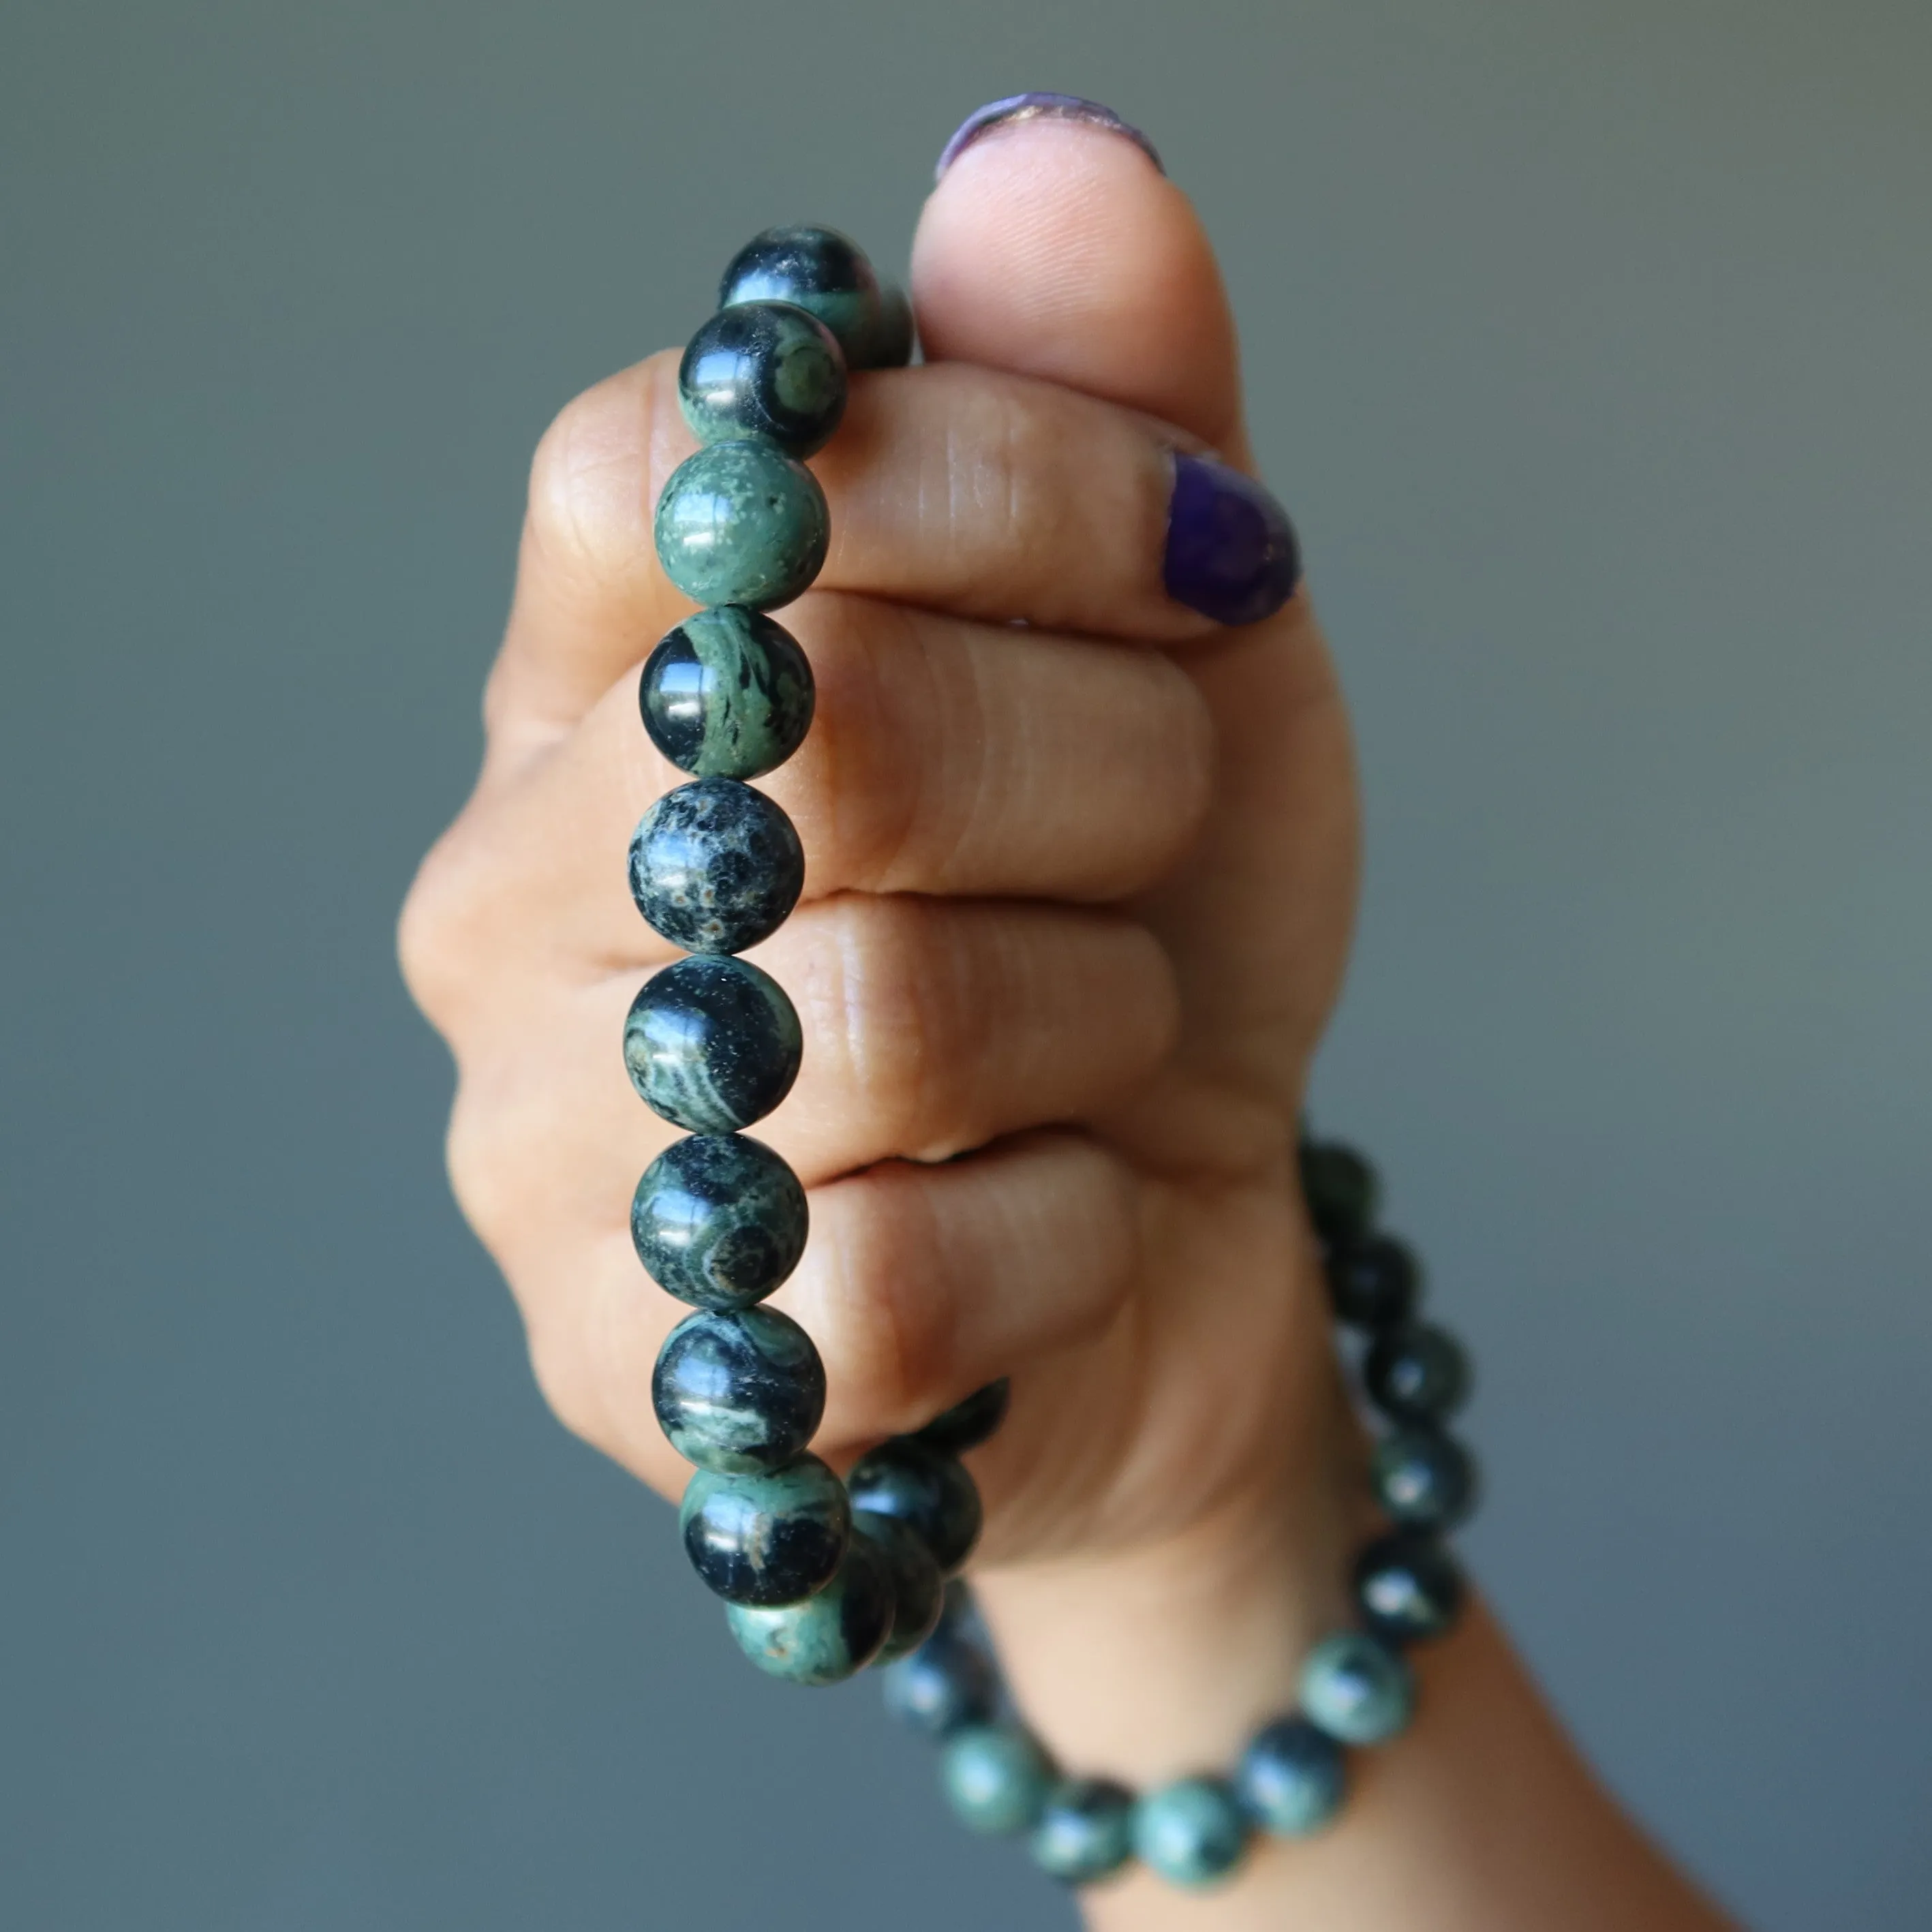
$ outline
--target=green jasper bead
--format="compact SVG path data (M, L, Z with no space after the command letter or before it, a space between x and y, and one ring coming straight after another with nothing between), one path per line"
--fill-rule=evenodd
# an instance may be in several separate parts
M790 1462L807 1447L822 1417L826 1393L824 1369L814 1345L800 1324L776 1310L756 1307L733 1312L700 1311L674 1328L660 1351L652 1382L653 1407L662 1430L677 1453L698 1467L726 1474L746 1474L778 1468ZM935 1574L933 1587L936 1606L940 1586Z
M1346 1772L1342 1748L1333 1738L1300 1716L1289 1716L1268 1724L1252 1739L1235 1774L1235 1792L1248 1816L1274 1837L1296 1838L1318 1831L1336 1814L1345 1795Z
M938 1626L945 1599L946 1581L926 1543L910 1526L896 1518L854 1508L854 1532L872 1542L885 1568L890 1585L894 1611L890 1634L874 1661L890 1665L922 1646Z
M763 440L800 460L820 448L835 432L846 406L845 357L832 333L808 310L786 302L751 302L724 308L703 325L688 344L681 362L679 382L680 408L689 428L703 444L743 437Z
M1070 1886L1093 1883L1117 1873L1132 1856L1133 1796L1125 1787L1105 1780L1076 1780L1058 1784L1052 1790L1030 1845L1035 1862L1052 1876Z
M1400 1654L1373 1636L1354 1632L1333 1635L1317 1645L1304 1662L1299 1685L1300 1708L1310 1722L1342 1743L1357 1745L1378 1744L1394 1738L1406 1727L1414 1711L1414 1688L1412 1672Z
M800 1182L782 1159L763 1144L744 1136L699 1134L675 1142L647 1168L634 1195L630 1217L634 1246L650 1276L676 1298L699 1308L725 1310L749 1307L772 1292L790 1275L802 1254L808 1230L808 1198Z
M838 1569L850 1541L850 1514L844 1486L832 1469L808 1454L782 1468L758 1474L728 1475L700 1469L688 1484L680 1508L680 1527L687 1555L706 1586L734 1604L770 1609L798 1603L826 1587Z
M976 1484L962 1464L910 1438L896 1437L866 1454L848 1473L848 1484L854 1508L899 1518L920 1535L943 1572L950 1576L963 1565L977 1540L982 1526L982 1507Z
M809 586L824 562L829 542L829 515L824 494L808 470L766 442L740 439L712 444L681 464L665 485L657 507L653 529L658 556L671 583L695 602L709 605L741 604L760 609L790 603Z
M802 1032L796 1010L783 991L766 974L736 958L699 955L680 960L655 975L640 991L627 1015L623 1044L627 1070L638 1092L659 1115L697 1134L725 1134L749 1126L781 1103L796 1076L802 1054Z
M727 605L698 613L670 631L655 648L640 677L639 702L643 722L654 745L674 766L696 776L747 780L760 776L786 761L802 743L814 715L815 692L810 664L795 640L773 620L744 606Z
M782 809L764 794L737 780L708 777L678 787L655 801L638 824L630 846L628 866L631 892L641 915L659 934L691 952L735 954L768 938L791 912L802 888L806 862L796 832Z
M1232 1791L1219 1779L1196 1778L1179 1780L1144 1796L1136 1807L1133 1823L1134 1850L1144 1864L1173 1885L1190 1889L1203 1889L1227 1879L1238 1865L1246 1845L1249 1827Z
M1023 1730L1011 1724L974 1726L954 1733L943 1747L940 1760L940 1783L948 1802L961 1822L975 1832L988 1835L1009 1835L1031 1830L1042 1816L1053 1780L1052 1768L1037 1743Z
M812 1598L788 1606L764 1609L728 1604L727 1624L745 1654L767 1674L809 1686L825 1686L849 1678L874 1659L892 1625L892 1604L890 1581L877 1549L863 1534L854 1534L836 1576Z
M718 303L722 310L746 303L783 302L804 309L822 322L837 339L850 369L880 366L872 358L896 346L899 332L896 319L887 317L881 288L872 263L856 243L835 229L797 224L766 230L741 249L724 272Z
M1010 1402L1010 1380L1004 1378L980 1388L915 1432L911 1439L942 1454L958 1456L983 1444L996 1432L1004 1419Z
M1332 1246L1361 1241L1370 1234L1379 1204L1380 1185L1373 1168L1359 1153L1342 1142L1304 1141L1299 1152L1300 1179L1311 1220L1322 1241Z

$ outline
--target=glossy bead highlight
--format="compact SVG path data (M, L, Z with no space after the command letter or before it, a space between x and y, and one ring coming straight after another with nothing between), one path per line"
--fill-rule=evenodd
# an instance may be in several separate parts
M829 543L829 515L823 492L809 471L767 443L739 439L703 448L675 470L660 496L653 525L657 553L666 574L680 592L700 604L746 605L760 610L791 602L808 587L823 566Z
M1289 1716L1272 1723L1255 1736L1240 1762L1234 1782L1236 1796L1247 1816L1270 1835L1285 1838L1304 1837L1323 1827L1338 1811L1345 1792L1344 1753L1334 1739L1302 1718Z
M703 444L742 438L766 441L794 459L803 459L820 448L836 431L845 407L847 386L844 356L835 337L817 317L794 304L754 302L724 308L702 326L686 347L678 375L680 406L688 426Z
M773 620L745 606L727 605L696 613L668 632L656 646L640 675L639 701L643 722L654 746L674 766L699 777L753 779L778 766L796 752L806 735L814 710L815 691L809 663L796 642Z
M1336 1319L1355 1328L1376 1332L1408 1321L1419 1298L1422 1280L1419 1263L1406 1245L1388 1235L1372 1235L1362 1240L1342 1243L1330 1249L1324 1268Z
M726 1474L745 1474L775 1470L791 1462L808 1444L822 1417L826 1396L825 1372L815 1347L800 1324L774 1310L752 1308L735 1312L701 1312L681 1322L665 1340L656 1364L652 1386L654 1411L666 1436L680 1454L700 1468ZM936 1610L938 1580L933 1584Z
M1111 1780L1084 1779L1064 1781L1051 1788L1029 1846L1036 1864L1063 1883L1077 1886L1101 1881L1120 1870L1132 1856L1133 1794Z
M968 1828L985 1835L1010 1835L1033 1829L1043 1812L1053 1774L1042 1751L1029 1734L1016 1726L996 1724L972 1727L955 1733L941 1752L941 1785L955 1814Z
M1372 1461L1372 1484L1376 1498L1386 1513L1399 1525L1440 1531L1455 1528L1472 1514L1478 1497L1479 1476L1474 1459L1462 1444L1441 1430L1426 1424L1395 1429L1376 1444Z
M849 1472L847 1481L854 1508L902 1519L922 1536L943 1572L950 1575L964 1563L980 1534L982 1520L980 1498L970 1474L953 1459L936 1453L909 1438L894 1438L867 1454Z
M796 832L783 810L762 794L736 780L709 777L676 788L657 800L636 827L629 850L629 882L634 902L646 922L662 936L691 952L734 955L769 937L793 910L804 883L804 856Z
M1186 1889L1205 1889L1227 1879L1242 1861L1249 1827L1231 1789L1220 1779L1192 1777L1168 1785L1142 1796L1135 1809L1132 1846L1142 1862L1169 1882Z
M750 1126L781 1103L796 1078L802 1054L802 1034L796 1010L778 985L755 967L735 958L698 956L678 961L649 980L632 1002L626 1023L623 1053L632 1083L644 1100L662 1117L697 1134L722 1135Z
M1370 1350L1364 1366L1364 1383L1376 1405L1395 1420L1412 1423L1432 1423L1446 1420L1460 1408L1469 1394L1470 1372L1467 1355L1458 1341L1445 1329L1418 1323L1381 1336Z
M844 1487L824 1462L807 1454L783 1468L761 1474L732 1476L700 1470L688 1484L680 1510L680 1525L687 1554L700 1577L715 1593L738 1605L770 1608L795 1604L822 1589L838 1570L850 1539L850 1515Z
M1404 1730L1413 1712L1414 1694L1413 1676L1401 1655L1374 1636L1352 1631L1330 1636L1316 1646L1305 1662L1300 1677L1300 1702L1308 1720L1344 1744L1367 1745L1384 1743Z
M862 1670L875 1658L890 1626L892 1606L890 1583L876 1549L863 1535L854 1534L836 1576L808 1600L778 1608L760 1608L734 1604L727 1606L727 1624L746 1657L768 1674L808 1686L823 1686L844 1681Z
M836 337L850 368L855 370L894 365L910 356L910 312L889 304L870 260L854 241L836 230L801 224L767 230L744 246L728 267L721 281L718 303L721 310L749 302L794 304L816 316Z
M1423 1532L1403 1532L1376 1540L1362 1552L1356 1563L1354 1584L1358 1606L1372 1632L1391 1643L1404 1645L1440 1637L1450 1630L1459 1620L1466 1594L1464 1579L1454 1558L1438 1541Z
M989 1723L998 1706L998 1676L991 1658L979 1642L942 1624L937 1633L911 1654L890 1664L884 1673L884 1699L890 1713L910 1728L934 1738L944 1738L965 1727Z

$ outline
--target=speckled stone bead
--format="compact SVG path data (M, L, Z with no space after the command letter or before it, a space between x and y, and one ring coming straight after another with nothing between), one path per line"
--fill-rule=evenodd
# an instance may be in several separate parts
M1454 1558L1440 1543L1424 1532L1402 1532L1374 1540L1360 1552L1353 1577L1357 1603L1370 1630L1390 1642L1406 1645L1446 1635L1458 1621L1465 1598L1465 1580Z
M1332 1636L1318 1644L1304 1664L1300 1680L1300 1703L1306 1718L1319 1728L1346 1744L1378 1744L1398 1735L1408 1724L1414 1706L1414 1679L1401 1654L1373 1636L1352 1632Z
M736 780L708 777L676 788L654 802L636 828L629 850L629 879L633 899L646 921L664 938L690 952L728 956L754 945L776 930L796 905L804 880L804 856L796 832L783 810L762 794Z
M1408 1320L1418 1298L1422 1280L1420 1266L1412 1252L1402 1243L1388 1235L1373 1235L1359 1241L1342 1243L1329 1250L1324 1270L1336 1318L1358 1329L1374 1331L1394 1327Z
M1040 1820L1053 1780L1052 1768L1035 1740L1017 1726L994 1724L962 1729L948 1739L940 1756L941 1786L956 1815L971 1830L987 1835L1009 1835L1031 1830Z
M893 1608L890 1631L875 1660L886 1664L906 1657L928 1641L938 1625L944 1604L946 1582L924 1540L902 1519L855 1508L854 1527L871 1539L877 1548L890 1581Z
M1133 1849L1142 1862L1170 1882L1188 1890L1208 1888L1229 1877L1241 1861L1248 1836L1248 1825L1232 1790L1220 1779L1191 1777L1144 1795L1134 1808Z
M769 229L745 246L728 267L720 284L719 307L723 310L746 302L782 302L804 308L826 325L838 341L850 368L857 370L896 365L909 358L911 346L910 307L889 302L868 258L856 243L836 230L808 225Z
M862 1534L855 1534L835 1576L811 1598L782 1608L760 1608L730 1604L726 1612L728 1628L746 1656L768 1674L808 1686L824 1686L848 1679L874 1659L890 1628L892 1613L890 1586L876 1547Z
M889 1712L910 1728L934 1738L943 1738L962 1729L989 1722L998 1706L998 1676L991 1658L978 1642L943 1627L911 1654L890 1664L883 1673L884 1700Z
M1062 1781L1052 1787L1030 1841L1031 1856L1043 1870L1066 1884L1082 1885L1098 1882L1118 1872L1132 1856L1133 1795L1124 1787L1110 1780L1084 1779Z
M958 1462L907 1438L894 1438L867 1454L849 1472L847 1481L854 1508L903 1519L922 1536L943 1572L950 1574L963 1565L978 1538L982 1523L980 1499L971 1477Z
M1346 1790L1343 1753L1334 1739L1301 1718L1289 1717L1271 1723L1254 1736L1240 1762L1234 1781L1236 1796L1245 1813L1256 1825L1274 1837L1303 1837L1318 1829L1335 1816Z
M798 1602L822 1588L837 1571L850 1539L850 1514L844 1486L824 1462L807 1454L778 1471L736 1477L700 1470L686 1487L680 1516L686 1550L698 1574L716 1593L735 1604L772 1608Z
M822 1417L826 1396L826 1376L816 1348L800 1325L776 1310L754 1307L734 1312L701 1312L684 1320L665 1340L656 1364L652 1384L654 1409L665 1435L678 1454L700 1468L733 1475L776 1470L794 1459L808 1444ZM935 1572L932 1591L936 1617L940 1584Z
M744 606L728 605L697 613L671 630L656 646L640 675L639 701L643 722L654 745L675 766L698 776L750 780L776 768L799 749L812 721L816 692L808 661L796 643L774 620Z
M659 560L670 580L692 601L710 605L738 604L762 609L789 603L809 586L824 564L829 542L829 514L822 490L808 470L767 443L742 439L710 445L682 464L664 485L656 512L654 533Z
M802 1254L809 1227L806 1190L782 1159L760 1142L740 1135L698 1134L674 1142L646 1169L634 1194L630 1218L634 1246L646 1271L665 1291L692 1306L718 1310L747 1307L765 1298L790 1275Z
M755 967L734 958L698 956L679 961L657 974L642 987L628 1011L624 1035L624 1057L633 1085L655 1112L675 1124L701 1135L723 1134L749 1126L780 1104L796 1078L802 1054L802 1034L796 1010L778 985Z
M678 376L680 406L687 424L702 444L742 438L765 440L800 460L822 448L836 430L845 406L847 386L844 353L829 329L806 310L785 302L752 302L725 308L702 326L686 349Z
M958 1455L984 1444L997 1430L1004 1418L1010 1403L1010 1384L1006 1378L985 1385L937 1417L915 1433L912 1439L943 1454Z
M1480 1480L1474 1459L1462 1444L1436 1427L1420 1424L1395 1429L1376 1444L1372 1461L1372 1482L1376 1497L1385 1512L1399 1525L1444 1531L1466 1521L1477 1502Z
M1445 1420L1460 1408L1468 1394L1471 1374L1467 1355L1459 1342L1447 1330L1430 1324L1416 1324L1382 1334L1371 1347L1364 1364L1364 1383L1376 1405L1393 1419L1406 1423Z
M1330 1246L1360 1240L1370 1232L1379 1202L1379 1184L1372 1168L1362 1156L1342 1142L1304 1142L1299 1154L1301 1184L1312 1222L1320 1238Z

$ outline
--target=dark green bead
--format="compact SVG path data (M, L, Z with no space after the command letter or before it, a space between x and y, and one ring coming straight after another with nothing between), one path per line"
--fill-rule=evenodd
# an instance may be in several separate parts
M1414 1677L1399 1652L1372 1634L1351 1632L1330 1636L1316 1646L1304 1664L1298 1686L1300 1708L1309 1720L1344 1744L1370 1745L1387 1742L1405 1729L1414 1711Z
M814 685L808 662L796 642L774 620L745 606L727 605L697 613L670 632L656 646L640 676L640 709L647 732L659 752L678 768L698 776L751 779L777 767L795 753L807 734L814 710Z
M837 1571L850 1539L850 1514L844 1486L824 1463L808 1454L781 1469L739 1477L700 1470L690 1480L682 1503L680 1520L687 1554L700 1577L715 1592L734 1604L771 1608L796 1603L820 1590Z
M1345 1790L1344 1756L1340 1747L1332 1738L1301 1718L1289 1716L1268 1725L1252 1738L1241 1760L1234 1780L1236 1796L1247 1816L1270 1835L1290 1838L1306 1835L1328 1822L1340 1808Z
M1072 1886L1101 1881L1119 1870L1132 1856L1133 1795L1124 1786L1106 1780L1076 1780L1061 1782L1052 1788L1030 1844L1034 1862L1053 1877Z
M735 958L700 956L680 960L655 975L636 995L626 1018L624 1056L633 1085L655 1112L696 1133L718 1136L748 1126L780 1104L796 1078L802 1054L802 1034L795 1008L778 984L755 967Z
M706 322L690 341L681 362L679 381L680 407L688 425L702 444L747 437L770 442L789 455L802 460L822 447L834 434L845 407L847 388L844 356L835 337L816 316L789 302L754 302L725 308Z
M863 1535L855 1534L835 1576L810 1599L782 1607L760 1608L734 1604L727 1606L727 1623L742 1651L759 1668L770 1675L809 1686L825 1686L848 1679L872 1661L890 1629L892 1611L890 1582L876 1548Z
M1459 1619L1466 1592L1462 1574L1453 1556L1439 1542L1424 1533L1401 1532L1374 1540L1361 1552L1355 1566L1354 1583L1358 1605L1370 1631L1393 1643L1408 1644L1446 1635Z
M1187 1889L1206 1888L1227 1879L1240 1864L1248 1840L1248 1825L1231 1789L1219 1778L1192 1778L1178 1781L1142 1796L1136 1808L1133 1824L1133 1849L1143 1863L1171 1883Z
M1002 1378L981 1388L919 1430L910 1439L944 1454L960 1455L982 1444L995 1432L1005 1418L1010 1404L1010 1386L1009 1379Z
M660 1352L652 1378L653 1408L668 1438L680 1455L702 1468L739 1475L776 1469L792 1461L808 1445L821 1419L826 1394L823 1364L808 1336L798 1324L778 1311L755 1307L734 1312L700 1312L674 1328ZM935 1574L933 1586L936 1616L939 1583Z
M631 1200L631 1242L658 1286L695 1308L748 1308L765 1298L798 1265L809 1222L804 1191L796 1175L765 1144L739 1134L696 1134L673 1142L646 1168Z
M1372 1346L1364 1364L1364 1382L1375 1404L1392 1418L1405 1422L1434 1422L1448 1419L1463 1405L1469 1390L1471 1376L1468 1357L1457 1340L1444 1329L1419 1323L1384 1334Z
M1026 1731L1015 1725L991 1724L959 1730L948 1740L941 1754L941 1786L957 1817L972 1831L988 1835L1010 1835L1031 1830L1040 1818L1053 1780L1052 1766L1038 1744Z
M1301 1184L1311 1221L1323 1242L1332 1246L1361 1240L1370 1232L1379 1202L1379 1185L1372 1168L1362 1156L1342 1143L1330 1142L1312 1142L1302 1144L1299 1156Z
M916 344L916 326L911 302L904 290L896 284L881 284L881 309L878 324L864 346L860 368L878 369L902 368L910 362Z
M797 902L804 879L804 856L796 831L783 810L764 794L734 779L708 777L678 788L656 800L636 828L629 850L629 879L633 899L646 921L663 937L690 952L731 955L758 943L782 925Z
M978 1538L982 1522L980 1498L972 1478L959 1462L907 1438L894 1438L867 1454L850 1472L847 1479L854 1508L901 1518L921 1535L943 1572L950 1574L963 1565Z
M943 1624L936 1634L912 1654L890 1664L884 1673L884 1698L889 1712L913 1729L934 1738L944 1738L960 1729L989 1723L998 1706L998 1675L987 1652L976 1640L949 1629Z
M856 370L883 365L902 344L908 356L910 346L904 320L888 314L878 279L865 253L850 238L830 228L800 225L772 228L758 236L735 256L722 279L718 304L722 310L748 302L784 302L805 309L823 322L838 340L849 368Z
M1456 1526L1472 1514L1478 1498L1479 1478L1474 1459L1460 1442L1430 1425L1420 1424L1394 1430L1376 1444L1371 1466L1375 1496L1385 1512L1400 1525L1443 1531Z
M1388 1235L1373 1235L1361 1240L1340 1243L1329 1249L1324 1267L1336 1318L1354 1328L1372 1331L1394 1327L1408 1320L1421 1292L1421 1270L1414 1255L1404 1244Z
M924 1540L902 1520L854 1508L854 1530L871 1538L885 1568L890 1583L893 1611L890 1632L875 1661L890 1664L916 1651L932 1637L940 1622L946 1582Z
M708 605L738 604L762 609L789 603L807 590L824 564L829 543L829 514L822 490L808 470L767 443L736 439L705 447L679 466L664 487L653 526L658 556L670 582L693 601Z

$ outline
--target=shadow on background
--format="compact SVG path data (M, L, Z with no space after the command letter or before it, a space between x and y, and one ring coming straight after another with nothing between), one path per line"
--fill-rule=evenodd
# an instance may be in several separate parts
M1372 845L1358 972L1316 1090L1322 1120L1371 1144L1486 1376L1474 1427L1493 1481L1473 1554L1501 1607L1618 1788L1765 1932L1898 1928L1932 1885L1927 1551L1928 1120L1927 650L1932 22L1912 5L1424 4L764 6L24 4L0 28L0 621L4 621L5 1346L0 1348L0 1921L25 1928L1064 1928L1071 1915L1007 1850L965 1843L940 1815L921 1749L888 1732L868 1687L814 1697L751 1680L677 1556L664 1508L564 1437L541 1409L507 1298L446 1198L438 1154L449 1070L395 981L389 928L417 855L460 802L477 755L476 692L502 619L527 451L572 392L695 326L725 256L772 220L833 220L896 263L941 140L976 102L1028 86L1094 93L1150 129L1227 253L1268 468L1300 518L1362 730Z

